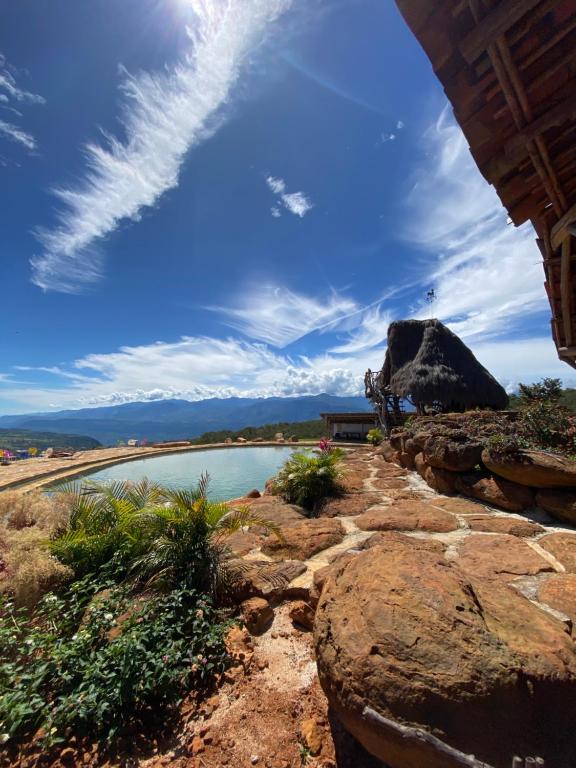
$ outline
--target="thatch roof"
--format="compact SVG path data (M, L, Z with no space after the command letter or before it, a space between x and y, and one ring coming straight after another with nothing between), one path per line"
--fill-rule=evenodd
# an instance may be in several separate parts
M531 220L537 232L546 275L545 285L552 312L552 331L560 358L576 367L576 222L576 0L395 0L405 19L427 54L454 110L480 171L495 188L515 226ZM529 259L536 262L537 251Z
M451 331L438 320L414 320L393 322L388 328L388 348L380 381L381 386L386 387L395 395L409 398L417 405L431 405L438 402L444 409L457 410L478 407L505 409L508 403L508 397L504 389L478 361L468 347Z

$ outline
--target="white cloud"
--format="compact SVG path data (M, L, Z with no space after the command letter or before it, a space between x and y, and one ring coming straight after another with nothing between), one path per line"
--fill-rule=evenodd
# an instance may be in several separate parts
M388 326L394 318L391 312L384 311L382 305L377 305L360 313L357 326L343 343L330 349L332 354L354 354L370 350L381 345L386 342Z
M271 209L271 214L273 218L280 218L282 214L280 208L274 205Z
M462 133L445 110L425 138L430 160L421 168L409 199L410 221L407 237L432 257L422 272L422 285L434 286L437 298L431 312L465 339L485 340L492 336L510 332L532 315L546 309L547 302L543 286L544 276L533 229L529 224L519 229L507 225L507 215L493 188L484 181L474 163ZM423 303L414 312L416 317L429 317L431 309Z
M8 64L5 57L0 53L0 109L22 118L22 113L10 105L14 103L40 105L45 104L45 99L41 96L24 90L18 87L14 74L16 70ZM32 152L37 149L36 139L27 131L10 122L0 119L0 137L17 144Z
M11 123L0 120L0 137L3 136L8 139L24 146L29 150L35 150L37 146L36 141L32 135L27 132L20 129Z
M272 192L277 195L280 195L284 193L286 189L286 185L284 180L270 176L266 177L266 183Z
M288 345L316 330L324 330L333 326L359 309L355 302L334 292L325 298L313 298L271 285L264 285L250 291L246 291L241 305L234 307L221 307L213 308L227 317L227 324L243 333L250 338L265 342L280 348Z
M313 208L313 204L305 194L301 192L295 192L297 193L284 194L281 198L286 208L292 213L302 218Z
M138 220L143 208L153 206L162 194L177 186L180 168L188 151L207 137L214 128L214 119L228 101L248 57L261 40L269 26L291 4L289 0L195 0L191 5L196 13L196 24L190 32L191 48L185 59L170 71L131 76L124 72L122 90L125 98L121 117L127 136L125 143L110 135L106 146L90 144L86 147L88 167L84 179L75 187L57 189L56 194L65 207L59 213L59 223L54 229L38 233L44 252L32 260L33 282L43 289L72 293L97 280L101 274L101 263L97 243L114 231L122 220Z
M396 134L392 133L384 133L382 134L381 135L381 141L382 143L386 143L391 142L396 140Z
M396 125L396 129L399 130L400 130L404 129L405 125L403 121L399 120L398 120Z
M302 357L293 358L273 352L263 344L227 339L185 337L174 343L161 342L137 347L123 347L116 352L105 354L91 354L72 363L67 370L60 370L64 378L62 386L45 387L37 386L16 387L8 381L0 386L0 398L11 402L11 412L71 407L75 408L147 400L178 398L197 400L213 397L225 398L235 396L263 397L329 393L344 395L360 393L361 373L334 359L322 358L317 366L315 360Z
M269 175L266 179L267 184L272 193L278 196L278 203L271 210L272 216L278 218L281 212L280 205L283 205L289 212L302 218L315 206L307 195L300 191L292 193L285 192L287 188L286 183L283 179L274 177Z

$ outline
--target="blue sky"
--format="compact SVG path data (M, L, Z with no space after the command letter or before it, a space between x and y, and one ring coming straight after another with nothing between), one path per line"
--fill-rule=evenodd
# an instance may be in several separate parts
M428 61L392 3L379 0L10 0L3 0L0 12L0 161L2 356L0 363L0 413L13 413L171 397L252 396L359 393L363 371L381 366L389 320L434 315L448 323L507 387L551 374L573 384L572 370L558 361L551 341L542 267L531 229L510 227L494 192L480 177ZM425 303L426 292L433 287L438 298L432 309Z

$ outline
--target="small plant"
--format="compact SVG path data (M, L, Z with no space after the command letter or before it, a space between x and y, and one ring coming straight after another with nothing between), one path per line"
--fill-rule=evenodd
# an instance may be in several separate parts
M545 378L541 382L531 385L519 384L520 428L531 447L556 450L572 454L576 448L573 419L569 410L560 404L562 393L561 381L559 379Z
M108 486L97 485L81 486L70 492L73 503L68 526L57 534L50 543L51 552L64 564L70 566L78 578L91 573L106 573L116 581L130 579L165 589L180 586L216 593L225 582L226 536L253 524L278 533L277 527L251 512L247 507L231 510L226 504L210 502L207 498L208 476L204 474L197 488L190 490L170 490L151 484L145 480L138 484L118 483Z
M175 590L166 596L135 600L122 588L113 589L105 599L93 599L85 615L86 599L94 592L95 582L84 580L65 598L52 594L46 595L32 615L16 609L10 601L0 598L0 730L4 741L17 740L41 729L46 748L64 741L67 728L111 742L141 720L153 706L155 719L169 713L188 689L204 687L215 673L223 671L227 664L224 636L227 625L219 620L209 598L185 589Z
M372 428L367 434L367 438L368 442L375 446L381 444L384 439L384 436L379 428Z
M326 498L340 495L342 491L341 478L341 460L343 453L340 449L331 446L330 450L324 450L315 456L308 453L295 453L286 463L275 478L274 485L275 492L283 497L288 503L297 504L312 512L316 510L319 504Z

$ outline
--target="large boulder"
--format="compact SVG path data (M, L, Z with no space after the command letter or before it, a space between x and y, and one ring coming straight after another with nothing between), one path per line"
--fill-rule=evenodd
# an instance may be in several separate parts
M420 546L417 538L402 540L393 534L394 542L375 546L342 563L328 576L318 605L315 622L315 644L320 681L331 706L347 729L365 748L391 768L453 768L473 764L463 757L471 754L497 768L510 768L513 755L540 755L552 766L576 765L576 741L573 737L573 712L576 705L576 654L565 624L501 581L468 575L438 553Z
M545 536L539 540L538 544L557 559L564 568L566 572L576 574L576 533L562 533L558 532Z
M475 473L456 475L455 489L464 495L473 497L481 501L508 511L519 512L532 507L535 501L533 491L526 487L498 477L478 477Z
M318 512L319 516L324 517L356 516L362 513L372 506L381 502L380 495L368 492L363 494L346 494L341 497L328 499L323 503Z
M490 471L504 478L525 486L540 488L576 488L576 462L565 457L542 451L519 451L511 453L497 453L486 448L482 454L482 461Z
M465 438L456 440L441 436L430 438L426 441L423 452L425 460L430 466L454 472L466 472L471 470L480 463L483 449L482 443L470 441Z
M292 559L305 560L322 551L342 542L344 535L344 530L340 521L333 518L310 519L291 525L282 527L282 537L270 536L262 546L262 552L276 560Z
M576 492L557 490L540 490L536 496L536 503L553 517L561 521L569 524L576 525Z
M293 595L289 584L307 570L303 562L295 560L288 560L281 562L255 561L240 559L235 559L227 562L227 569L230 579L232 596L238 601L253 597L262 597L272 601L279 601Z

